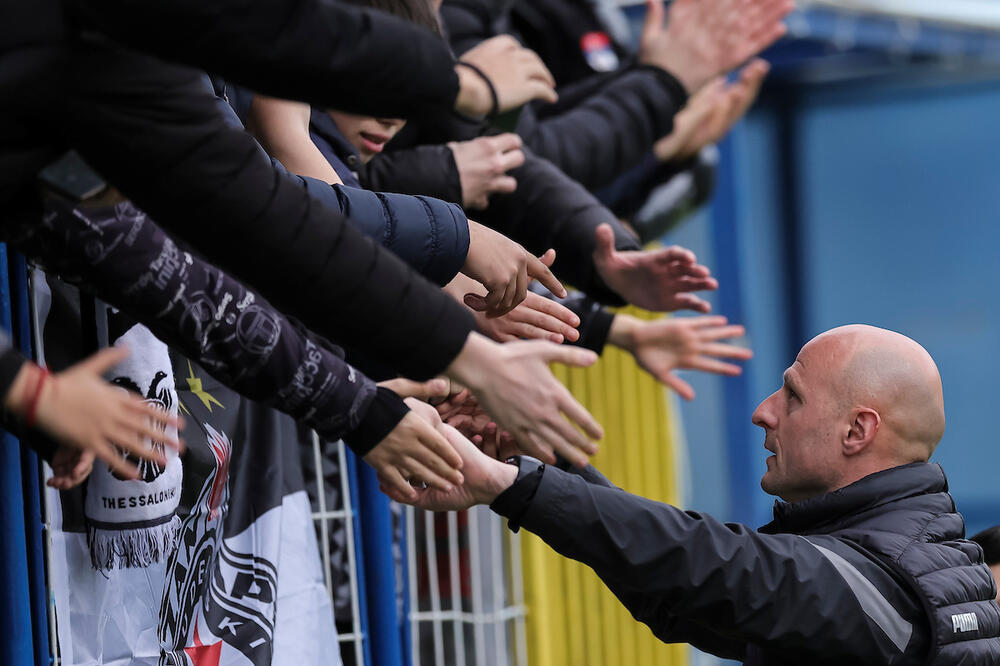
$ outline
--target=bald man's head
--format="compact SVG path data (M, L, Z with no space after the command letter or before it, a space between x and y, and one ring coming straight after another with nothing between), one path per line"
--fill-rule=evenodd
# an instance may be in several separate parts
M754 422L766 430L765 448L776 454L767 460L768 469L761 481L765 490L789 500L799 499L839 488L875 471L905 463L928 460L944 431L944 414L941 382L937 367L925 349L905 335L870 326L852 325L829 330L807 343L785 374L783 388L764 401L754 413Z
M911 462L928 459L943 435L945 424L942 384L937 366L927 351L914 340L897 332L866 325L849 325L833 329L814 338L807 346L826 341L834 342L840 351L831 376L831 386L841 407L847 410L859 407L868 407L880 414L882 435L892 435L890 444L897 446L901 462Z

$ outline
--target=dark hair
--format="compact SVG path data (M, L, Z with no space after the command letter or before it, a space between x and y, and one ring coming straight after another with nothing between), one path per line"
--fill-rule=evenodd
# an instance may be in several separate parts
M970 538L970 540L976 542L982 547L986 564L993 565L1000 563L1000 526L994 526L978 533Z
M443 30L436 10L432 0L348 0L349 4L375 9L401 18L407 21L426 28L443 37Z

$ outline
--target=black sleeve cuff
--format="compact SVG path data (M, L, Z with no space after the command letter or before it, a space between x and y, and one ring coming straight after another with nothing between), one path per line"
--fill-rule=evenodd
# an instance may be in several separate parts
M540 485L546 465L540 465L536 470L517 481L499 495L490 506L491 510L508 519L508 527L515 533L519 530L521 520L529 507Z
M576 345L593 351L598 354L602 354L608 338L610 329L614 319L615 314L601 307L595 307L588 318L582 321L580 328L581 335Z
M672 98L676 101L678 109L684 106L688 101L689 96L687 91L677 78L672 74L666 70L654 65L636 63L632 68L636 70L644 70L653 72L668 91Z
M410 410L396 393L384 387L377 387L376 394L370 405L367 413L357 428L343 437L346 444L359 456L364 456L389 434Z

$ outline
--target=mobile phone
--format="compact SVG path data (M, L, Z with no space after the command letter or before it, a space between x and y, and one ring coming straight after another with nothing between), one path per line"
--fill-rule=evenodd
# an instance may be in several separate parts
M41 183L54 191L75 201L83 201L100 193L107 188L107 184L100 175L85 162L76 151L69 151L42 169L38 176Z

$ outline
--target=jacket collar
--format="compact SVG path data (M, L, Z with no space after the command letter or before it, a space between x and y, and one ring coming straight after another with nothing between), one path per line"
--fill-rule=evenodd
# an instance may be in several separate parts
M838 490L819 496L796 502L775 501L773 521L760 528L760 532L769 534L784 533L802 533L821 526L833 523L845 517L859 514L886 504L921 495L947 492L949 484L939 463L912 463L874 473Z
M359 152L342 134L333 119L323 110L313 109L310 115L310 130L327 142L335 155L339 159L354 172L361 172L363 168Z

